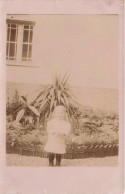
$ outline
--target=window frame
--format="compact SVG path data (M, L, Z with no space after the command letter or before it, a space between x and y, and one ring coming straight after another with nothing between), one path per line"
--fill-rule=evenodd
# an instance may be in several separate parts
M23 36L22 51L22 61L28 61L26 62L32 61L32 52L33 38L33 25L23 25ZM26 57L23 56L23 51L24 45L27 46L27 50ZM24 40L24 35L27 31L27 40L28 41ZM30 55L30 47L31 49L31 58ZM25 28L25 26L28 26L28 28ZM30 42L30 40L31 36L32 38Z
M25 60L24 62L22 54L23 52L23 44L26 44L23 41L24 25L31 26L32 26L32 33L33 33L32 35L34 34L34 30L35 22L33 21L16 20L11 19L7 19L6 21L7 27L7 31L8 29L8 24L15 25L17 25L17 29L18 33L17 31L18 34L16 42L17 47L16 51L17 55L16 56L16 60L12 60L6 59L6 61L7 65L16 66L23 66L21 67L28 66L26 67L32 66L34 67L33 63L33 59L32 58L33 54L31 54L31 60L29 61L30 60ZM31 43L32 47L32 52L33 50L33 38L32 36L32 41ZM8 42L6 39L6 48L7 46L7 42ZM7 58L7 55L6 56Z
M6 58L6 60L8 60L11 61L9 60L15 61L16 59L17 48L17 44L18 30L18 26L19 25L15 24L15 27L12 27L10 23L9 25L11 26L8 26L7 31L7 36L8 34L7 38L7 42L6 45L7 43L6 47L7 51ZM14 45L14 56L10 56L9 54L10 50L10 47L13 43ZM12 36L11 38L11 31L14 30L15 30L15 40L11 40Z

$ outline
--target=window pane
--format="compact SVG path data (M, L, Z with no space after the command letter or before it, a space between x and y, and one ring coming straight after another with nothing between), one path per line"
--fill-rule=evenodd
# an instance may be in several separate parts
M29 45L29 51L28 58L31 58L32 54L32 45Z
M10 57L14 57L15 45L15 43L10 43L10 48L9 55Z
M28 42L28 35L29 31L28 30L24 30L23 37L23 42Z
M11 34L10 41L16 41L16 29L11 29Z
M30 31L30 35L29 42L32 43L33 31Z
M24 25L24 29L29 29L29 26L28 25Z
M11 24L11 28L16 28L16 25L15 24Z
M28 45L27 44L23 44L22 55L23 58L27 58L28 49Z

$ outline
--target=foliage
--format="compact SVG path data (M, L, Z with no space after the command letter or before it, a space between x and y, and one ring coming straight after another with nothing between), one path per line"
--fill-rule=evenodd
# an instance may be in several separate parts
M39 94L34 101L30 105L26 96L21 96L23 103L19 100L19 96L17 91L15 91L15 95L12 103L10 103L8 99L7 106L7 144L28 147L26 146L33 147L37 145L42 145L44 148L47 138L47 133L45 129L47 120L51 118L54 108L58 105L62 105L66 108L68 115L70 121L72 125L72 129L71 134L67 137L66 144L69 145L84 145L82 146L91 145L101 145L118 143L119 118L118 114L113 112L108 114L102 111L98 110L92 110L90 106L90 108L80 106L76 101L70 87L67 82L69 77L66 74L62 79L56 76L53 80L53 84L48 85L42 89ZM40 125L38 125L38 121L44 124L42 129L40 131Z
M22 107L22 104L19 98L18 90L15 90L15 94L14 95L13 100L11 103L9 97L6 105L6 112L7 116L11 116L13 120L15 120L17 113Z
M100 117L95 115L95 116L90 115L87 119L89 120L80 124L82 126L78 132L74 134L73 132L68 136L66 140L66 144L68 147L74 145L79 147L80 146L104 145L111 145L118 144L118 127L119 129L118 122L118 115L114 118L111 113L110 115L100 115ZM47 139L47 134L46 130L42 129L40 132L38 125L32 125L22 126L20 123L16 122L12 122L11 124L10 120L7 124L7 144L12 145L12 143L18 147L30 148L34 148L34 150L37 145L42 146L41 150L45 146ZM7 122L9 119L7 117Z
M53 80L53 84L51 84L42 89L41 90L39 94L36 98L31 104L32 105L33 105L37 104L39 107L40 116L40 120L44 121L52 116L52 113L54 109L57 105L61 105L65 106L66 109L70 120L75 119L79 116L78 111L78 105L76 101L75 102L75 97L72 92L70 87L67 82L68 78L68 77L66 74L63 78L56 76L55 77Z
M21 109L18 113L16 117L16 121L19 122L22 118L22 117L25 115L23 114L28 115L28 113L29 111L33 113L37 116L39 117L40 116L39 112L35 107L30 105L28 102L26 97L22 96L21 96L24 102L24 106L23 109Z
M21 97L23 101L23 102L21 101L17 90L15 90L15 95L14 93L13 101L11 102L9 102L9 97L6 105L6 112L8 117L6 118L9 119L11 121L16 120L18 123L19 121L24 125L29 124L33 124L37 122L38 121L38 117L40 116L39 112L36 107L32 106L28 103L27 97L23 96L21 96Z
M44 144L44 146L47 139L47 133L46 135L44 131L42 134L39 130L39 127L36 125L32 126L34 125L28 126L30 125L24 126L22 126L19 122L13 121L15 122L9 123L7 121L7 127L6 138L7 144L12 145L13 142L16 146L20 146L20 145L24 147L24 146L28 146L40 144L42 145L43 144Z

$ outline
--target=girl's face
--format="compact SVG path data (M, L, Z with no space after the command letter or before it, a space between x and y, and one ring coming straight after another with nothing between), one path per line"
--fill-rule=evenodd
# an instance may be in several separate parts
M65 119L65 115L63 114L59 115L56 117L60 120L64 120Z

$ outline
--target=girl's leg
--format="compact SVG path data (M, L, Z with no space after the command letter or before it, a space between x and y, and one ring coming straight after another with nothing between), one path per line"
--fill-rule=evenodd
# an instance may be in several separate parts
M55 154L53 153L49 153L49 164L50 166L54 166L54 160Z
M61 160L61 154L56 154L56 166L60 166Z

